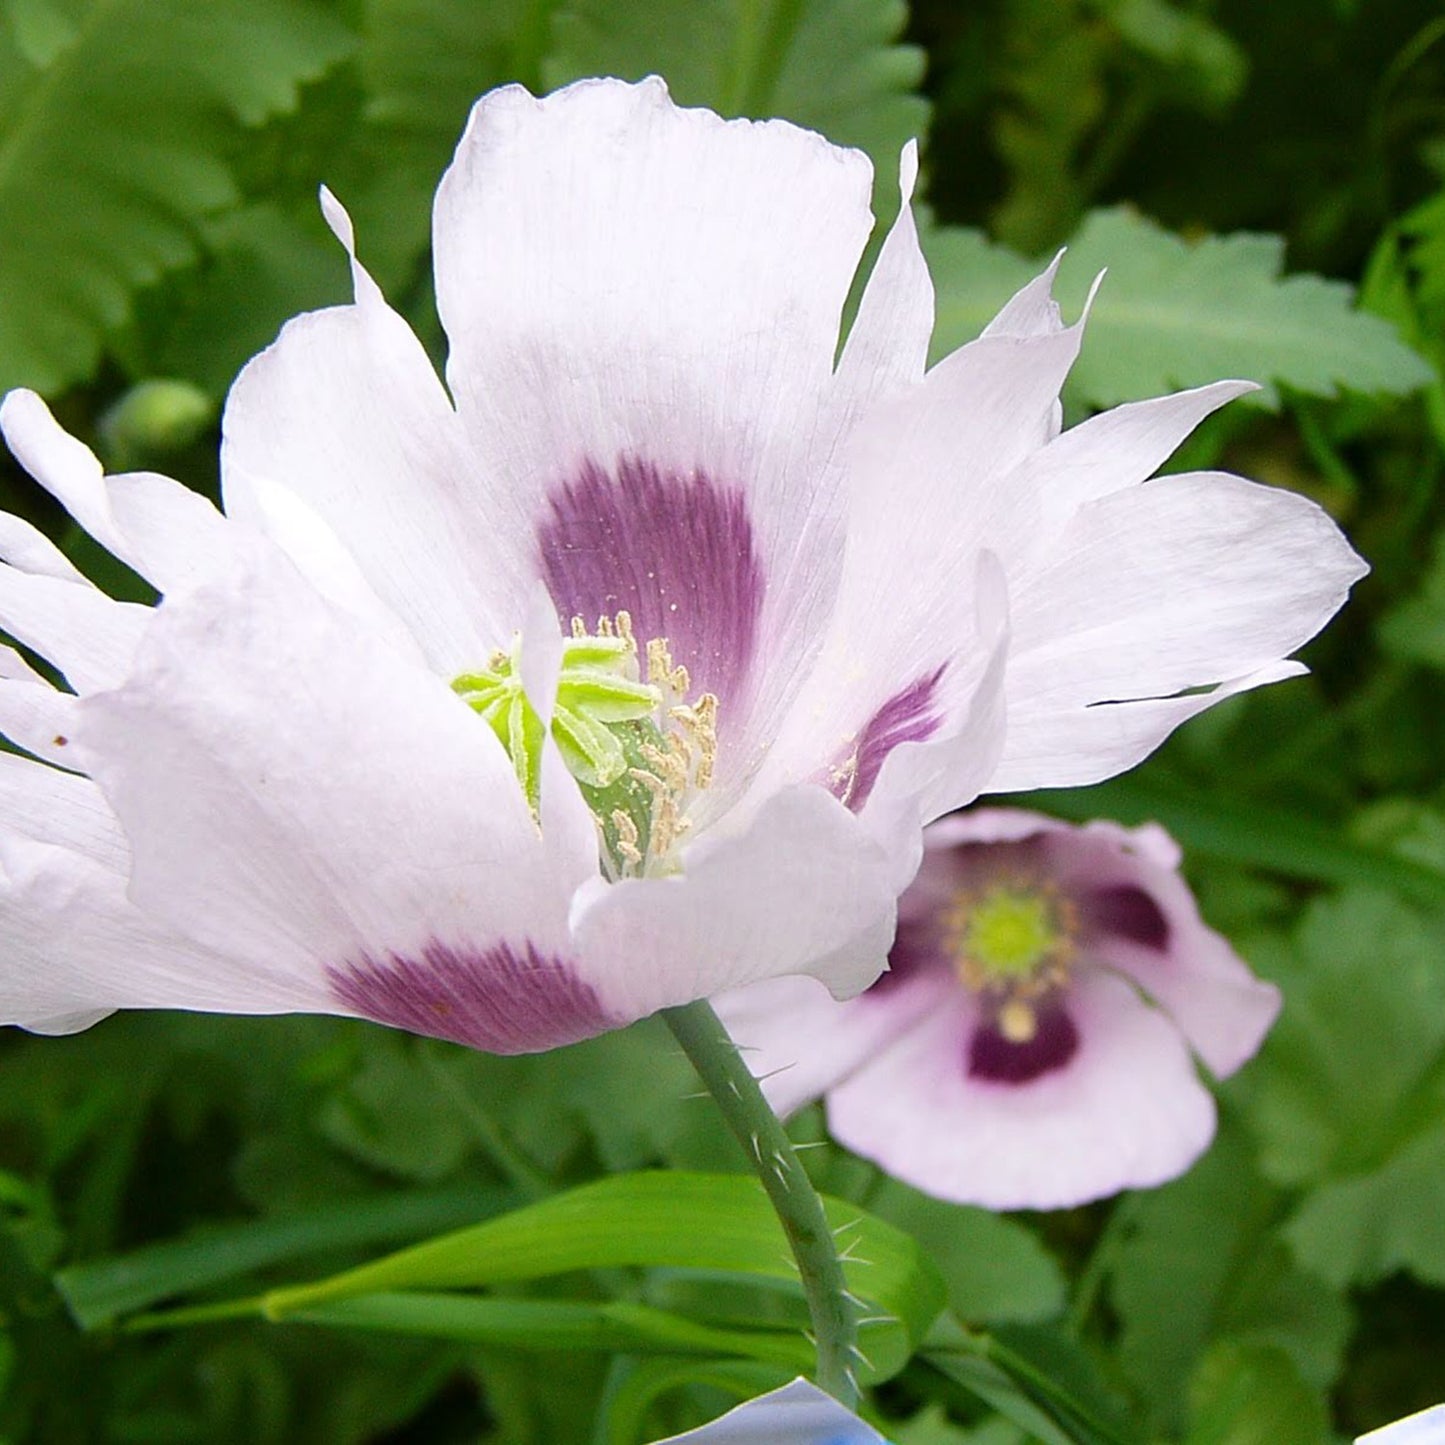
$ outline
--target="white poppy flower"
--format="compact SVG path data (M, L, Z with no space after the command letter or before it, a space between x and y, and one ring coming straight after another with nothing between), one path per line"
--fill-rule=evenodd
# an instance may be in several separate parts
M990 789L1087 782L1125 769L1219 697L1300 670L1283 659L1326 622L1362 568L1328 517L1304 498L1214 473L1143 482L1202 417L1247 387L1234 381L1122 408L1060 434L1058 394L1082 333L1061 323L1045 275L1014 298L982 337L925 373L933 297L907 205L887 238L840 356L839 321L871 226L869 162L797 127L676 108L658 82L583 81L540 101L513 85L481 99L437 195L434 246L439 312L451 343L445 385L355 257L349 220L328 195L324 209L352 258L355 304L300 316L240 375L224 411L223 515L179 485L148 473L109 477L29 392L11 393L0 415L11 450L95 538L159 589L157 608L111 601L20 519L0 518L0 626L65 677L57 691L12 652L0 659L0 729L31 757L0 756L0 1017L35 1028L75 1028L117 1007L352 1013L499 1052L545 1049L755 979L804 972L846 997L874 980L893 934L895 898L918 865L921 823ZM901 171L906 202L917 166L910 146Z

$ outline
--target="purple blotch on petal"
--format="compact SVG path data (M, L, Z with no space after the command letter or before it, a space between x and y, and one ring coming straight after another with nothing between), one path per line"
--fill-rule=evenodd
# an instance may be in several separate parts
M946 664L917 679L884 702L862 728L846 767L834 769L833 793L852 811L859 812L870 795L886 757L901 743L925 740L936 732L943 719L934 707L937 689L946 669Z
M562 963L538 952L529 942L520 952L505 942L484 948L455 947L433 940L415 958L389 952L383 961L364 955L360 962L327 969L332 992L348 1007L377 1022L499 1054L536 1052L586 1039L618 1025L601 1007L595 991Z
M1073 1058L1079 1046L1078 1029L1061 1006L1039 1008L1036 1017L1037 1030L1032 1040L1022 1043L1012 1042L990 1023L980 1025L970 1043L967 1064L969 1075L974 1078L1003 1084L1024 1085L1063 1067Z
M687 666L695 690L715 693L726 707L745 688L757 643L765 581L744 496L697 471L687 475L671 474L637 458L623 457L612 475L592 461L549 497L549 514L537 530L542 571L564 625L577 615L593 626L598 617L628 611L638 639L667 638L674 663Z
M1168 920L1157 902L1145 889L1133 884L1123 884L1088 891L1080 898L1079 903L1087 925L1098 934L1115 936L1158 951L1166 950L1172 931Z

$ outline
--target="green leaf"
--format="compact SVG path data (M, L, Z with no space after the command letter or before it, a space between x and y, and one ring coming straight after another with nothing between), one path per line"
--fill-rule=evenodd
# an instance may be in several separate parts
M1105 26L1093 22L1082 0L1016 0L1002 8L997 65L1001 103L991 109L991 127L995 146L1008 175L1007 193L989 217L994 233L1002 240L1029 253L1051 247L1074 228L1088 200L1081 153L1100 126L1107 100L1105 75L1110 39Z
M603 1303L485 1298L443 1293L399 1292L357 1296L289 1314L286 1319L325 1326L382 1331L506 1348L685 1354L712 1357L731 1355L779 1364L803 1373L813 1364L813 1349L800 1333L763 1330L727 1330L699 1324L678 1315L630 1302Z
M1373 1171L1423 1129L1434 1127L1445 1096L1445 916L1415 908L1385 894L1352 887L1335 898L1316 900L1305 912L1294 939L1292 961L1277 978L1286 993L1283 1014L1250 1073L1250 1122L1261 1143L1260 1162L1266 1175L1280 1184L1305 1185Z
M1126 1424L1104 1417L1074 1392L1072 1378L1066 1383L1061 1376L1073 1374L1072 1369L1040 1368L1034 1360L995 1337L970 1331L949 1316L939 1320L922 1353L924 1362L980 1399L1044 1445L1126 1445L1136 1437ZM1077 1355L1079 1349L1062 1341L1068 1354Z
M241 1278L261 1268L314 1256L331 1249L381 1246L504 1209L512 1198L508 1193L471 1186L443 1191L363 1198L299 1215L210 1228L186 1238L154 1245L125 1255L67 1267L56 1275L55 1282L80 1327L93 1330L162 1300Z
M1166 69L1172 80L1174 93L1212 110L1221 110L1237 98L1248 76L1248 59L1238 43L1198 12L1159 0L1104 0L1102 7L1109 20L1131 47Z
M1436 1127L1415 1137L1376 1171L1328 1184L1310 1193L1283 1231L1300 1264L1335 1287L1373 1284L1404 1268L1419 1279L1445 1286L1445 1215L1440 1208L1441 1180L1445 1178L1445 1127Z
M255 1300L200 1307L191 1318L232 1317L258 1309L274 1320L360 1296L401 1291L473 1288L591 1269L639 1266L739 1273L796 1285L796 1271L780 1226L757 1182L744 1176L655 1172L610 1177L313 1283L272 1290ZM861 1327L860 1345L870 1362L865 1378L884 1378L901 1368L943 1304L944 1286L932 1264L909 1236L844 1201L825 1199L828 1219L838 1237L850 1289L866 1303L874 1321Z
M493 0L482 6L473 0L366 0L360 66L367 98L353 153L340 158L329 182L352 214L363 258L381 283L392 291L403 285L429 244L433 194L461 135L474 101L487 90L511 80L537 87L552 0Z
M554 24L555 45L542 71L549 88L587 75L606 74L636 80L650 73L662 74L679 104L708 106L727 116L783 117L817 130L837 143L868 150L878 171L880 198L896 193L897 158L903 145L926 130L929 105L913 92L924 72L922 51L895 43L908 17L902 0L654 0L646 6L617 5L611 0L574 0L559 7Z
M336 1147L369 1166L407 1181L435 1184L454 1172L470 1151L475 1140L468 1122L457 1108L443 1106L425 1069L426 1042L401 1034L388 1034L377 1040L346 1089L331 1096L317 1120L322 1133Z
M1121 1203L1120 1236L1109 1265L1110 1299L1122 1326L1117 1358L1162 1427L1176 1429L1185 1416L1187 1383L1205 1349L1218 1339L1233 1338L1282 1349L1312 1382L1323 1387L1333 1379L1349 1334L1350 1317L1342 1301L1322 1284L1293 1268L1274 1228L1280 1197L1261 1180L1240 1134L1226 1126L1208 1155L1182 1178L1155 1192L1134 1196Z
M921 1245L946 1280L951 1308L962 1318L990 1323L1036 1321L1058 1315L1064 1304L1064 1282L1061 1271L1036 1234L1014 1220L976 1208L948 1204L925 1195L900 1182L886 1178L865 1198L868 1210L904 1230Z
M292 0L94 0L71 8L59 23L37 30L39 8L26 7L29 22L0 27L0 247L4 284L0 288L0 390L22 383L51 393L93 372L105 336L126 321L134 291L197 255L196 229L203 220L238 201L236 182L223 157L233 144L236 123L254 125L296 104L298 85L320 75L352 49L352 35L323 11Z
M1395 657L1438 670L1445 670L1445 531L1435 537L1430 563L1418 592L1392 609L1381 622L1378 634L1382 646Z
M1219 1346L1204 1360L1193 1383L1193 1420L1184 1445L1324 1445L1332 1439L1326 1409L1320 1394L1303 1384L1288 1357L1278 1350L1227 1343Z
M195 267L172 275L137 299L135 331L120 338L115 348L131 374L183 376L216 397L222 396L246 361L271 343L284 322L301 311L350 300L350 283L345 254L325 226L314 204L300 217L270 202L259 202L222 213L199 227L203 253Z
M1071 394L1094 409L1227 377L1243 377L1263 384L1257 401L1277 408L1279 384L1308 395L1332 396L1340 389L1405 394L1428 384L1433 374L1384 319L1353 309L1348 285L1312 275L1280 276L1285 246L1279 237L1241 233L1189 243L1123 208L1092 212L1070 243L1055 291L1067 315L1078 315L1092 280L1107 267L1108 273L1089 321L1084 348L1070 381ZM946 231L924 237L939 293L935 352L947 351L977 334L980 313L993 313L1039 266ZM981 257L983 280L967 270L970 259Z

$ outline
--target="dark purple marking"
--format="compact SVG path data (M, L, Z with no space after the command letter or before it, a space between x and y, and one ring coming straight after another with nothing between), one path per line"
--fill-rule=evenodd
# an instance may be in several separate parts
M998 1083L1023 1085L1065 1066L1075 1055L1079 1046L1079 1031L1063 1008L1056 1004L1040 1008L1036 1015L1037 1031L1032 1039L1023 1043L1010 1042L991 1022L980 1025L970 1043L967 1065L970 1077Z
M901 743L925 740L937 731L943 719L933 706L938 686L946 669L945 663L896 693L881 705L861 730L847 769L834 769L833 792L851 811L859 812L870 796L886 756Z
M1146 890L1136 885L1125 884L1087 891L1079 898L1079 907L1087 925L1098 934L1112 935L1161 952L1167 948L1171 934L1171 927L1162 909Z
M746 686L757 643L765 579L743 493L718 485L700 471L687 475L665 473L647 462L624 456L612 475L593 462L549 497L550 514L537 530L542 571L564 624L579 615L592 627L598 617L628 610L638 639L667 638L674 662L686 666L695 689L715 693L724 704L737 700Z
M498 1055L535 1052L587 1039L619 1024L603 1011L593 989L561 963L538 952L529 942L520 954L505 942L484 949L457 948L432 940L416 959L389 952L384 962L365 955L360 962L327 969L333 993L350 1008L370 1019L415 1033L442 1038Z

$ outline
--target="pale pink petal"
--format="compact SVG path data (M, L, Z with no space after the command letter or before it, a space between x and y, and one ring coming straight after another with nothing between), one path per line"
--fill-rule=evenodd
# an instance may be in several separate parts
M847 1001L836 1001L818 979L802 976L769 979L718 995L712 1002L775 1111L784 1118L836 1087L937 1007L952 990L951 980L936 974L921 974L893 983L887 974L865 994Z
M1224 937L1204 924L1191 891L1175 871L1158 865L1140 853L1083 833L1059 842L1053 855L1075 854L1071 877L1061 878L1094 936L1084 945L1090 958L1125 973L1172 1018L1198 1055L1217 1077L1227 1077L1256 1053L1282 1006L1278 988L1255 977Z
M256 482L270 481L292 494L338 538L376 596L405 622L437 671L449 676L482 664L494 647L507 645L518 622L506 603L521 580L497 540L517 524L500 501L496 483L469 447L441 382L407 323L388 307L358 264L356 304L303 315L288 323L275 343L247 365L230 392L223 419L222 477L227 510L272 528L283 547L293 538L294 515L257 509ZM349 244L349 224L334 203L327 211Z
M1051 410L1078 349L1080 330L1076 327L1034 336L993 335L970 344L940 363L918 385L888 394L865 417L845 454L850 473L849 531L841 590L821 654L775 745L768 769L796 770L809 758L828 767L847 756L874 718L908 699L921 699L917 712L945 732L957 731L967 714L993 639L980 633L978 593L972 584L986 552L1006 559L1028 544L1043 516L1036 494L999 485L1004 477L1046 440ZM899 558L908 558L906 586L899 573Z
M1051 524L1041 528L1035 540L1035 553L1045 548L1082 504L1140 483L1151 477L1206 416L1239 396L1258 389L1252 382L1223 381L1187 391L1123 405L1098 414L1067 430L1025 460L1005 485L1038 492Z
M4 1021L47 1032L74 1032L119 1007L169 1007L267 1013L325 1006L325 993L297 978L270 979L236 959L199 949L142 914L126 896L130 852L115 818L95 783L9 754L0 754L0 806L7 824L0 836L0 997Z
M86 701L80 741L133 846L130 894L144 911L200 944L235 953L276 978L329 987L334 1008L504 1051L563 1042L535 1010L526 1017L528 979L538 1000L558 1004L558 1034L575 1038L613 1022L594 1006L585 1024L568 950L567 905L573 889L597 870L595 833L539 832L496 736L443 683L400 656L313 593L285 562L258 552L228 585L159 609L131 679L117 691Z
M78 694L116 685L128 673L135 648L149 613L144 606L114 601L87 582L73 582L38 573L30 574L0 563L0 629L53 664Z
M710 806L720 810L762 755L818 644L841 566L844 505L838 443L853 419L835 395L832 367L844 303L870 227L868 160L782 122L724 122L707 112L674 108L660 80L630 86L614 81L583 82L540 100L509 86L480 101L438 195L434 230L439 307L452 344L447 375L484 475L506 492L494 508L501 545L542 570L563 618L631 611L639 637L666 636L695 685L720 697L718 781Z
M801 786L783 790L764 803L746 831L729 837L710 831L683 852L684 871L676 876L589 882L580 892L572 915L583 974L611 1012L631 1018L776 975L817 972L836 997L849 997L867 987L883 969L894 926L894 891L890 861L859 820L820 787Z
M857 406L891 386L922 380L934 322L934 288L920 247L911 202L918 172L917 142L908 142L900 157L900 210L870 274L838 366L836 386L847 393L850 405Z
M223 558L230 545L225 521L207 499L176 481L150 472L106 476L95 454L57 424L42 399L32 392L17 389L0 402L0 426L11 449L28 471L67 508L76 521L109 551L164 593L198 582Z
M1127 1188L1153 1186L1182 1173L1207 1146L1214 1131L1214 1103L1197 1078L1186 1043L1165 1015L1144 1003L1127 983L1103 973L1080 977L1064 1004L1078 1042L1063 1064L1022 1084L970 1076L970 1051L981 1021L969 995L961 989L909 1033L828 1095L829 1127L839 1141L906 1182L940 1198L997 1209L1049 1209L1071 1206Z
M1239 693L1304 674L1307 670L1301 663L1286 661L1263 667L1249 675L1221 683L1215 688L1172 697L1055 708L1032 707L1024 703L1010 709L1004 751L985 791L996 793L1054 787L1076 787L1102 781L1135 766L1159 747L1183 722Z
M1013 578L1013 656L1009 682L1011 711L1033 713L1066 704L1168 697L1181 689L1243 676L1288 655L1319 631L1366 569L1326 514L1307 498L1219 473L1166 476L1141 487L1118 491L1082 506L1057 539L1055 560L1030 579Z

